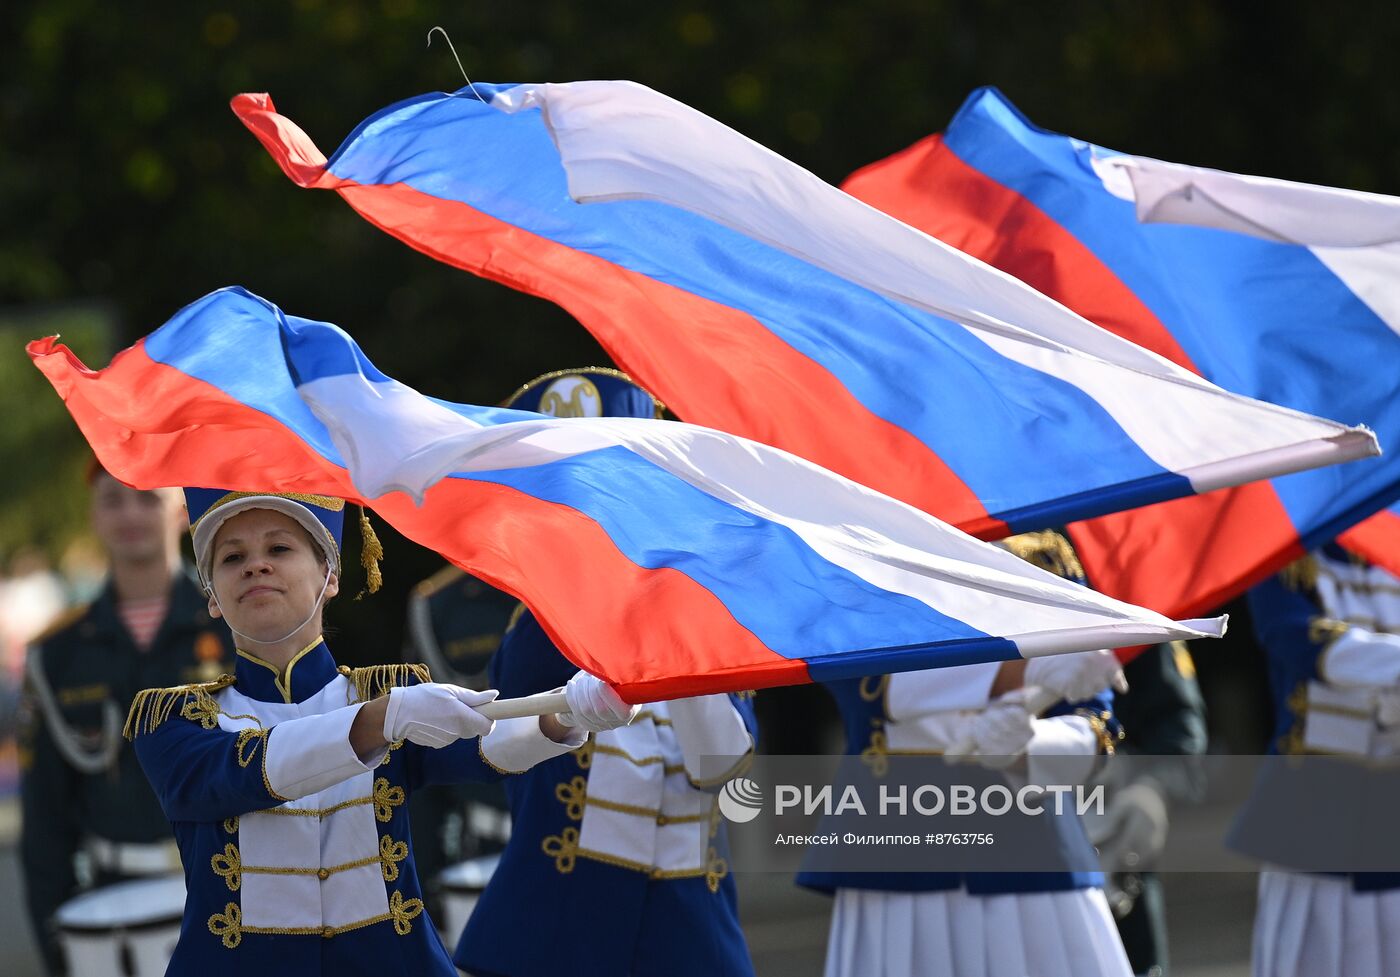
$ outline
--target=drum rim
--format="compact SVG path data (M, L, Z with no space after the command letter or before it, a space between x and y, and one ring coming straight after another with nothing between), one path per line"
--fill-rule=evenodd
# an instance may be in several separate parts
M61 934L114 934L178 926L183 918L183 912L178 916L119 925L105 924L94 924L58 923L57 928Z

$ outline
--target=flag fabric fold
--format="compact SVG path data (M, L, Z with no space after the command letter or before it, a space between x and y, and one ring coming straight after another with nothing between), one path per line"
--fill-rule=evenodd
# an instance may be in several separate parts
M853 174L842 186L854 196L1017 277L1101 326L1237 394L1373 428L1384 446L1400 438L1400 198L1217 171L1128 155L1036 127L994 88L971 95L946 130ZM1090 578L1100 590L1174 614L1199 614L1345 529L1344 544L1400 573L1400 457L1390 455L1107 516L1069 527Z
M525 601L573 661L616 684L624 698L639 701L1222 633L1223 620L1178 623L1055 577L904 504L778 449L690 424L625 418L558 418L432 399L380 373L346 333L331 324L298 318L237 287L196 301L100 371L89 370L53 338L29 344L30 355L64 400L106 469L133 486L193 485L337 495L371 506L400 532Z
M922 509L985 539L1376 453L1371 433L1227 393L1167 359L1104 331L1015 279L871 208L699 112L626 81L560 85L483 86L402 101L365 120L329 159L263 95L239 95L232 108L297 184L335 190L367 220L441 261L553 300L577 316L623 368L687 420L777 446Z

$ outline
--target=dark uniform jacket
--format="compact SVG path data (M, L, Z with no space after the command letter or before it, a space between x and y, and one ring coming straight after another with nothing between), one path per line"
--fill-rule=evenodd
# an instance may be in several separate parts
M206 600L192 578L181 572L172 588L168 611L148 651L139 651L119 618L113 587L109 584L94 603L71 611L30 647L20 731L23 819L21 853L30 917L50 970L61 971L62 963L52 929L52 914L79 889L73 857L90 837L118 843L154 843L171 838L170 828L129 744L120 735L130 703L138 690L212 679L232 670L233 650L228 630L209 618ZM125 877L97 866L93 877L100 884Z

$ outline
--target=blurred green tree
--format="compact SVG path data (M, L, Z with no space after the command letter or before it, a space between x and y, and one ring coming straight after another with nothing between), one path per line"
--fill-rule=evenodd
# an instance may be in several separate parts
M545 303L434 263L366 224L332 195L298 192L226 108L237 91L265 91L329 153L364 116L401 98L462 83L445 44L424 49L428 28L445 26L472 77L495 82L625 77L650 85L717 117L833 182L943 126L972 87L994 82L1041 124L1127 151L1247 172L1389 192L1400 190L1400 98L1386 68L1400 38L1400 17L1388 6L1276 4L1111 0L1049 4L907 0L819 3L796 0L684 0L676 5L546 0L529 4L452 4L419 0L296 0L280 4L104 4L91 0L11 0L0 11L0 307L96 301L113 310L119 346L157 326L181 305L223 284L243 284L298 314L331 320L351 330L383 369L424 391L458 400L492 402L544 370L605 360L594 341L563 312ZM434 557L387 534L388 593L338 611L368 658L397 648L397 610L405 589L434 567ZM68 479L77 439L55 433L63 449L4 441L6 470L24 467L23 485ZM42 497L19 486L0 495L7 527L35 526L36 538L56 543L62 529L37 515ZM22 348L5 333L0 380L24 373ZM92 366L108 351L84 349ZM44 398L20 400L21 413Z

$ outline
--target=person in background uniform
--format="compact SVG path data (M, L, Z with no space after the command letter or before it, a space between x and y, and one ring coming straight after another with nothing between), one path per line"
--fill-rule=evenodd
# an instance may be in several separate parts
M424 663L439 680L480 691L488 688L488 664L513 619L524 607L513 597L473 577L450 564L416 586L408 597L406 661ZM501 852L509 836L509 815L504 789L499 783L467 783L432 787L416 792L411 804L416 862L435 921L442 919L437 881L441 870L458 861Z
M1042 847L1064 853L1065 871L892 873L807 870L798 875L797 884L835 894L825 971L826 977L1003 977L1014 974L1041 977L1128 977L1131 971L1103 892L1103 875L1075 867L1095 864L1095 856L1079 818L1064 814L1042 822L1053 835ZM1112 652L1100 651L909 672L827 683L841 710L847 732L847 754L858 755L877 777L887 775L891 756L940 754L971 742L973 757L992 769L1003 769L1008 759L1023 755L1029 771L1039 758L1053 759L1056 783L1068 783L1072 766L1080 783L1091 777L1100 756L1112 754L1122 734L1112 711L1112 686L1122 687L1122 672ZM1055 532L1016 536L1002 543L1024 559L1061 576L1083 581L1083 572L1069 542ZM1031 685L1062 697L1042 718L1028 714L1020 690Z
M225 630L212 622L199 588L180 561L180 540L186 522L182 498L176 489L141 491L126 487L94 464L90 471L91 527L110 559L110 575L104 590L92 604L71 610L33 643L27 654L23 717L20 731L22 811L22 863L30 920L50 973L66 971L52 922L58 907L86 885L104 885L141 876L178 872L180 864L170 829L130 747L121 737L122 721L135 694L144 687L211 680L232 668L233 648Z
M1258 640L1265 649L1276 710L1275 738L1270 752L1292 755L1324 754L1355 759L1353 764L1335 764L1331 777L1352 769L1353 777L1332 782L1353 795L1302 798L1280 823L1276 794L1265 793L1262 779L1236 824L1231 844L1273 864L1261 873L1254 934L1253 972L1260 977L1378 977L1400 973L1400 871L1311 874L1287 868L1334 837L1350 835L1358 845L1381 843L1392 853L1395 808L1386 802L1383 760L1392 771L1400 748L1400 578L1330 543L1249 592L1249 604ZM1281 823L1291 836L1282 841L1270 832ZM1366 834L1377 820L1381 830Z
M740 977L754 973L738 919L736 890L726 862L717 806L718 788L745 769L753 754L755 723L750 699L735 695L707 695L646 705L628 727L594 731L581 750L544 762L505 783L513 819L511 839L460 940L453 962L473 977L653 977ZM615 370L592 369L554 372L527 384L505 405L562 416L660 417L662 411L653 398ZM511 697L546 691L562 684L574 670L528 610L515 621L491 663L492 684Z
M1169 803L1198 801L1204 794L1204 779L1199 767L1167 760L1145 768L1136 765L1132 782L1112 782L1103 821L1091 833L1108 876L1107 892L1133 971L1146 977L1165 977L1169 969L1165 898L1158 873L1147 869L1166 843ZM1201 756L1207 749L1206 711L1189 651L1182 641L1149 646L1123 668L1129 690L1114 697L1114 710L1126 733L1118 752L1146 757Z

